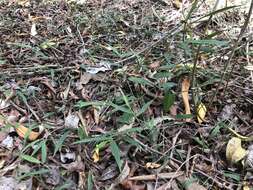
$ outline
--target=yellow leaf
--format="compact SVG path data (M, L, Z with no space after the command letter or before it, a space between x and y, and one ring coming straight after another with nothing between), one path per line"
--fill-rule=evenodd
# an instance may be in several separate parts
M150 169L156 169L160 167L162 165L150 162L148 162L147 164L146 162L145 168Z
M234 138L230 139L227 145L226 150L226 157L228 161L232 163L236 163L241 160L246 156L247 152L244 148L241 147L241 139L237 138L238 137L232 137Z
M203 122L206 114L207 110L204 104L202 103L201 102L198 106L197 111L197 119L200 124Z
M251 189L247 183L245 183L243 187L243 190L250 190Z
M185 108L185 114L191 114L189 101L189 97L188 93L190 86L190 80L187 78L185 78L182 83L182 85L181 92L183 101ZM189 118L185 120L188 122L190 122L191 119Z
M178 9L180 9L182 4L182 1L180 0L174 0L173 3L174 7Z
M0 160L0 168L1 170L4 166L5 162L5 160Z
M94 163L97 163L98 162L100 158L99 157L99 148L95 148L92 158L93 158Z

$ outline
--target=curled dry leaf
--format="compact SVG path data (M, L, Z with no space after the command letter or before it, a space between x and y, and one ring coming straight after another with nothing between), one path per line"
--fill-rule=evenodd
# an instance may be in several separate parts
M112 164L110 165L106 168L104 169L101 175L100 180L103 181L109 180L116 177L119 173L118 169L116 164Z
M197 108L197 119L200 124L203 122L206 114L207 110L204 104L202 103L200 103Z
M88 67L86 68L86 72L92 74L97 74L99 72L103 72L112 70L111 69L110 63L109 65L107 62L100 62L98 67Z
M174 0L173 2L173 6L178 9L180 9L182 5L182 1L180 0Z
M117 180L116 178L117 183L121 183L125 180L126 180L130 173L130 166L129 168L128 163L126 160L126 162L123 169L120 174L117 178Z
M232 137L234 138L230 139L227 145L226 150L226 157L228 161L232 163L236 163L243 159L246 156L247 152L244 148L241 147L241 139L236 137Z
M245 185L244 183L243 190L250 190L251 189L247 183Z
M185 108L185 114L191 114L189 100L189 93L188 95L190 86L190 80L187 78L185 78L182 83L182 87L181 90L183 101ZM189 118L185 120L188 122L190 122L191 119Z
M28 135L28 139L31 141L32 141L36 140L39 136L44 130L44 126L42 125L39 126L39 132L36 132L32 131L28 128L23 125L20 124L16 127L16 131L18 135L22 138L23 138L27 137L25 136Z
M0 110L3 109L4 109L10 106L10 104L8 100L6 100L0 99Z
M146 162L145 168L150 169L156 169L160 167L161 165L156 163L148 162L147 164Z
M30 31L31 36L33 36L37 35L36 26L36 24L34 22L31 27L31 33Z
M99 157L99 148L95 148L92 158L93 158L94 163L97 163L98 162L100 158Z

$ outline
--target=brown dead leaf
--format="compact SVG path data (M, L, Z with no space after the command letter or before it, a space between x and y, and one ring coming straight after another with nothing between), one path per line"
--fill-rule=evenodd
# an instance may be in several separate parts
M182 90L181 88L182 97L185 108L185 114L191 114L190 106L189 101L189 96L190 80L187 78L185 78L182 83ZM187 118L186 121L189 122L192 120L189 118Z

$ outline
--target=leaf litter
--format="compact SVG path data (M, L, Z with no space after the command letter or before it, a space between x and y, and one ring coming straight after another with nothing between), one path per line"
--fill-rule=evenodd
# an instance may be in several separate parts
M251 146L252 140L252 82L246 71L252 71L249 63L251 59L250 49L251 44L246 35L245 39L249 47L244 49L244 41L240 42L241 47L232 59L232 63L240 63L226 67L226 62L231 58L223 59L223 55L229 55L230 47L234 43L230 39L236 39L238 32L233 28L240 26L245 19L245 13L235 7L224 8L223 4L218 5L216 11L212 12L210 6L213 2L205 4L200 1L160 1L155 3L151 1L72 1L36 2L35 1L1 1L0 11L1 17L0 23L2 42L0 46L0 126L1 130L0 147L1 156L0 173L4 182L0 184L6 189L6 184L16 189L26 179L27 183L21 185L23 189L43 189L46 183L49 189L109 189L164 189L168 188L201 189L238 189L245 182L244 188L251 188L252 150ZM22 166L29 165L29 169L23 173L17 172L17 165ZM231 74L225 77L226 81L220 79L224 68ZM210 18L210 22L205 30L206 20ZM236 20L234 14L241 18ZM246 69L241 69L240 64Z

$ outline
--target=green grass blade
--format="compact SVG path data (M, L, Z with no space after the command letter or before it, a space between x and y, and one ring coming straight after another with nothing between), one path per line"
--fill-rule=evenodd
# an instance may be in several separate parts
M229 42L225 41L210 39L205 39L201 40L187 40L188 43L199 45L206 45L221 46L225 46L229 44L227 43Z
M175 94L170 93L166 93L164 97L163 104L163 108L165 113L169 111L171 107L174 103L176 98Z
M130 77L127 79L134 83L144 85L153 86L153 83L143 78L135 77Z
M127 96L126 96L122 90L121 88L120 91L123 97L123 99L125 103L129 109L130 110L132 110Z
M47 149L46 142L44 141L42 142L41 151L41 157L42 163L45 163L47 158Z
M122 166L122 161L120 157L121 157L120 154L120 150L118 146L114 140L112 140L110 144L110 148L112 152L113 157L114 155L114 159L115 159L119 169L121 172Z
M55 156L55 154L59 151L63 144L65 140L66 139L69 132L68 130L67 132L66 132L62 135L58 141L55 146L54 153L53 155Z
M47 169L41 169L37 171L33 171L25 174L16 178L18 178L18 180L21 180L25 178L30 177L37 175L46 174L44 173L49 173L49 170Z
M88 175L87 186L87 190L93 190L93 177L91 172L89 171Z
M136 115L136 117L137 117L141 115L149 108L153 101L154 100L152 100L148 102L143 105L141 109L140 109Z
M41 161L31 156L23 154L22 156L21 154L21 157L22 159L35 164L40 164L41 162Z

